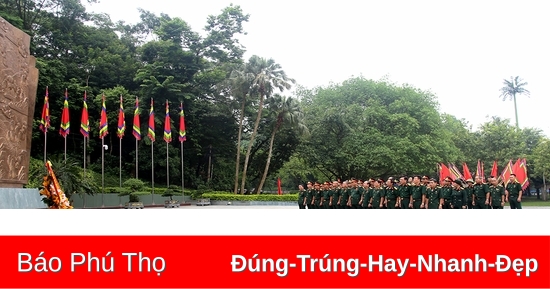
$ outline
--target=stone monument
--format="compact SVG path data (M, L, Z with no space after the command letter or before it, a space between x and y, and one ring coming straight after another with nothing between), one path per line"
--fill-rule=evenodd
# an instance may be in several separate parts
M38 70L35 66L36 60L30 53L30 36L13 26L0 16L0 208L44 207L40 203L40 198L36 189L30 190L22 189L28 180L34 111L38 81ZM34 203L38 198L38 203Z

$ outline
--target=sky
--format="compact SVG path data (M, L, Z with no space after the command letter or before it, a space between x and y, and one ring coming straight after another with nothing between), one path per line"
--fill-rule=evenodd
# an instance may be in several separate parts
M542 129L545 135L550 136L550 122L546 117L550 110L550 85L545 85L550 79L550 43L548 39L550 23L546 1L525 0L521 1L481 1L463 0L459 1L395 0L346 0L330 1L280 0L276 1L224 0L189 1L185 0L101 0L87 9L108 14L113 21L139 22L138 8L182 18L197 32L202 32L208 15L216 15L232 3L241 7L251 17L244 27L247 34L239 39L247 49L246 59L253 55L274 59L300 85L310 88L341 82L354 76L361 76L376 80L386 77L391 81L400 84L406 83L435 94L440 105L440 111L467 120L475 130L492 116L510 119L511 123L515 124L513 100L502 101L499 95L504 80L517 75L526 81L530 96L519 96L517 100L520 127L530 127Z

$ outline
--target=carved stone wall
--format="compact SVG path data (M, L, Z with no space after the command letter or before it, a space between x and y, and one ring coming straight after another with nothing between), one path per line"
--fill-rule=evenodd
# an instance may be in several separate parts
M0 16L0 187L21 187L28 182L29 165L34 111L38 81L38 70L35 66L37 60L29 54L30 36L13 26Z

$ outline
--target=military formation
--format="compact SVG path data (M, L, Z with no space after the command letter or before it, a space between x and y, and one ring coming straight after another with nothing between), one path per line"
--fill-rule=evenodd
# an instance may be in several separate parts
M449 177L444 178L441 183L434 179L427 176L416 176L409 178L403 176L398 179L390 178L385 181L381 179L371 179L364 181L353 179L342 182L338 181L321 183L317 182L308 182L306 188L300 184L298 203L300 209L334 209L503 209L506 203L510 204L510 209L521 209L522 188L513 173L506 185L502 184L497 177L491 176L486 184L480 176L476 176L475 180L469 179L465 180L459 179L454 180Z

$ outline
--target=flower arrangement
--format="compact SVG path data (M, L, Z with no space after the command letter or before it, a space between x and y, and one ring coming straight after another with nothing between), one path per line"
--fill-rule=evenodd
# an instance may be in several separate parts
M39 194L45 197L44 200L48 205L50 209L71 209L73 208L70 204L69 200L65 195L60 186L53 170L51 162L47 160L46 164L47 172L43 179L43 187Z

